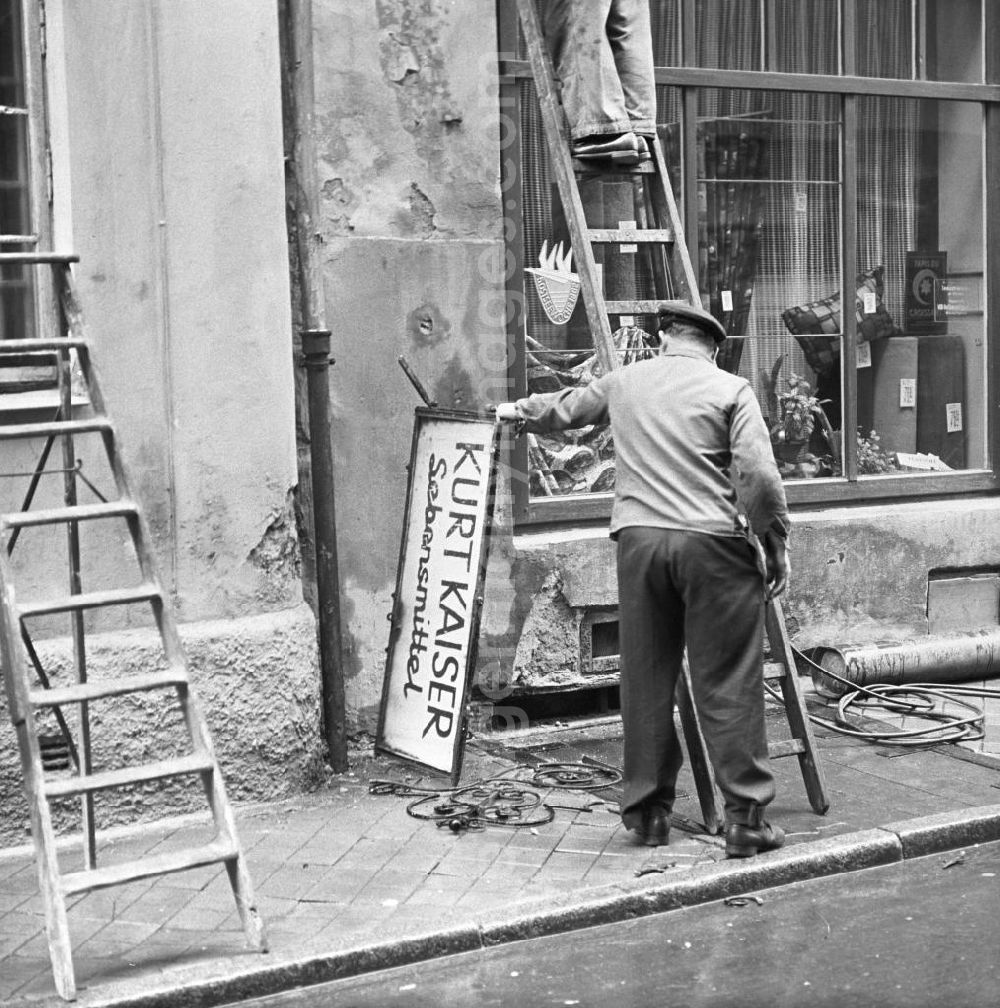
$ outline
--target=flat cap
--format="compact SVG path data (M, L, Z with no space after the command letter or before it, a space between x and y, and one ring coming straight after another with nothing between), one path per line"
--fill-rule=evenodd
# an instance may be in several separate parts
M695 306L680 300L665 300L658 303L658 315L661 328L666 329L674 320L700 328L707 335L711 335L717 343L724 342L727 338L725 328L716 318L699 306Z

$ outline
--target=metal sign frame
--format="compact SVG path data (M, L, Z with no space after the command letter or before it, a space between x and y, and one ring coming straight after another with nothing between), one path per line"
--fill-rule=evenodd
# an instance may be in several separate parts
M492 530L501 426L493 417L465 411L418 407L415 411L404 516L376 743L376 748L449 776L458 783L464 750L466 697L475 667L483 602L482 592Z

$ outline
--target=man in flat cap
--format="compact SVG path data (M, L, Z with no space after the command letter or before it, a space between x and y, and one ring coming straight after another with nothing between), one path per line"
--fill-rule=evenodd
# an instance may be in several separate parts
M758 402L746 380L716 368L715 357L726 331L710 313L680 301L660 302L660 355L616 370L582 387L535 395L497 406L497 419L521 423L528 432L548 432L610 421L616 456L616 485L609 532L617 544L624 766L623 822L645 845L666 845L677 777L683 758L673 719L675 689L686 645L694 699L719 788L725 800L727 857L744 857L782 846L785 833L762 818L775 793L765 730L762 679L763 614L765 601L785 590L789 570L787 548L789 521L784 491ZM747 521L762 548L758 550L746 529Z

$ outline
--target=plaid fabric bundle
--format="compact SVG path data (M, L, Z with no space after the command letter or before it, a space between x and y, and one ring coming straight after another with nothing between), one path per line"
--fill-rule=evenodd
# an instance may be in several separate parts
M789 308L781 314L788 331L795 335L809 364L817 374L824 374L838 366L840 351L839 347L841 328L841 297L838 293L803 306ZM898 330L883 303L883 266L878 267L858 275L856 289L856 313L859 342L872 341L895 334ZM875 294L875 312L864 314L864 297L866 293Z

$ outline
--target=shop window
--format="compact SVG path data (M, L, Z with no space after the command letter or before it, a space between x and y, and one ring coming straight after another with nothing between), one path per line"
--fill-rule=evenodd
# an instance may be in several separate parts
M0 251L27 251L33 249L32 234L28 144L29 109L26 93L19 0L0 0L0 106L4 107L0 119ZM30 338L34 333L34 298L31 269L25 266L0 263L0 338Z
M979 83L984 80L982 37L983 4L993 0L921 0L902 2L895 0L855 0L855 42L857 54L857 75L870 77Z
M986 301L987 293L984 108L993 94L980 96L967 84L983 81L984 9L978 0L959 0L964 17L950 17L939 0L653 0L651 7L658 86L657 124L704 305L723 322L730 337L720 354L719 365L749 380L771 429L775 457L793 500L856 499L994 487L988 422ZM614 482L614 449L607 430L592 429L526 440L517 469L531 477L520 491L523 517L597 515ZM548 391L589 381L597 365L582 304L563 325L550 322L531 284L522 286L514 386L519 393ZM518 261L531 268L545 250L570 244L551 173L531 76L522 70L507 86L516 90L520 125ZM603 287L609 300L654 297L652 273L638 253L598 247ZM629 182L595 178L582 183L581 194L591 228L637 219L636 195ZM622 319L614 338L624 366L656 352L654 318ZM716 70L744 86L707 87L705 69ZM680 27L693 14L696 31L685 47ZM845 52L840 34L852 25L855 45Z

